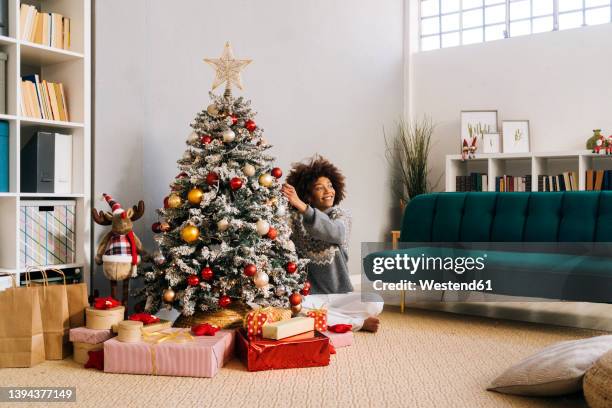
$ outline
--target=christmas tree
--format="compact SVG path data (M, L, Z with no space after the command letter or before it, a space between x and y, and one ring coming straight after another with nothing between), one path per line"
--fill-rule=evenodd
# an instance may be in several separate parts
M178 163L180 172L170 186L171 191L164 201L164 207L156 211L161 219L152 226L159 249L153 260L152 266L138 271L144 279L144 287L139 294L145 298L145 311L154 312L163 307L173 307L188 317L198 311L214 312L238 302L268 306L291 307L295 313L301 308L301 295L308 294L309 284L306 280L305 268L307 261L298 259L294 245L290 238L286 200L280 192L281 169L273 166L274 158L264 152L271 147L263 136L263 130L256 125L250 101L232 96L231 90L232 84L242 90L240 70L249 64L251 60L235 60L230 46L227 42L221 58L204 60L217 70L213 90L220 84L226 84L225 92L221 97L210 92L211 104L197 115L191 126L193 130L187 140L188 148Z

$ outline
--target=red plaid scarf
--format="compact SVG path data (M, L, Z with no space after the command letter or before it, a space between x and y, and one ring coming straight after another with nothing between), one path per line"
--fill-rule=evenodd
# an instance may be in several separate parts
M120 234L113 234L110 239L106 250L104 255L131 255L132 259L131 265L137 265L137 255L138 257L133 231L128 232L130 233L124 235Z

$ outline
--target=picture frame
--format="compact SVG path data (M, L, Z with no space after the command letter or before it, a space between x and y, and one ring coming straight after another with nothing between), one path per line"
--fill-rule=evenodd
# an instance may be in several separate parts
M487 133L483 135L483 142L482 147L483 153L501 153L501 142L499 133Z
M460 150L462 147L465 139L470 145L474 136L478 137L475 153L483 153L483 138L484 134L492 134L498 132L498 110L463 110L461 113L461 129Z
M530 153L530 141L529 120L505 120L502 124L503 152L506 153Z

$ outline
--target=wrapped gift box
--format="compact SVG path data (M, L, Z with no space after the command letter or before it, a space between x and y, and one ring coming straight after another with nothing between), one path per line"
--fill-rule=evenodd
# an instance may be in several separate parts
M336 348L346 347L353 345L354 340L354 336L353 332L349 330L348 332L342 333L338 333L326 331L322 333L329 338L332 345Z
M109 340L104 343L104 371L112 373L142 374L195 377L214 377L219 370L233 356L234 342L234 331L228 330L221 330L213 336L191 336L188 329L180 329L174 328L151 334L144 337L144 341L133 343L120 342L115 338Z
M69 338L70 342L78 342L90 344L95 344L102 343L107 340L113 337L113 333L109 330L99 330L89 329L85 327L79 327L77 328L70 329Z
M279 340L264 339L259 337L249 340L243 328L236 331L236 353L247 367L248 371L257 371L275 369L302 368L328 365L330 360L330 347L329 338L318 332L310 332Z
M262 337L269 339L279 340L314 330L314 319L310 317L296 317L291 319L273 322L263 325L262 330Z
M88 329L101 330L111 330L112 326L124 320L125 306L119 306L111 309L96 309L92 307L88 307L86 310L86 326Z

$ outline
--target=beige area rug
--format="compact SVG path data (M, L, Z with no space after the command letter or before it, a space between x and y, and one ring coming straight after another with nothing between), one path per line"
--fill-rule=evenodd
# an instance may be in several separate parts
M381 317L382 327L378 334L357 333L354 346L338 350L328 367L248 373L240 361L234 359L212 379L107 374L81 368L70 359L45 363L29 369L0 369L0 386L77 386L77 404L51 404L55 406L126 407L280 407L331 407L336 406L387 407L575 407L586 406L580 396L552 399L542 399L508 396L484 391L490 380L513 363L549 344L560 341L589 337L599 334L595 331L491 319L431 311L409 309L402 315L394 310L384 312ZM13 405L20 408L28 405L22 403Z

